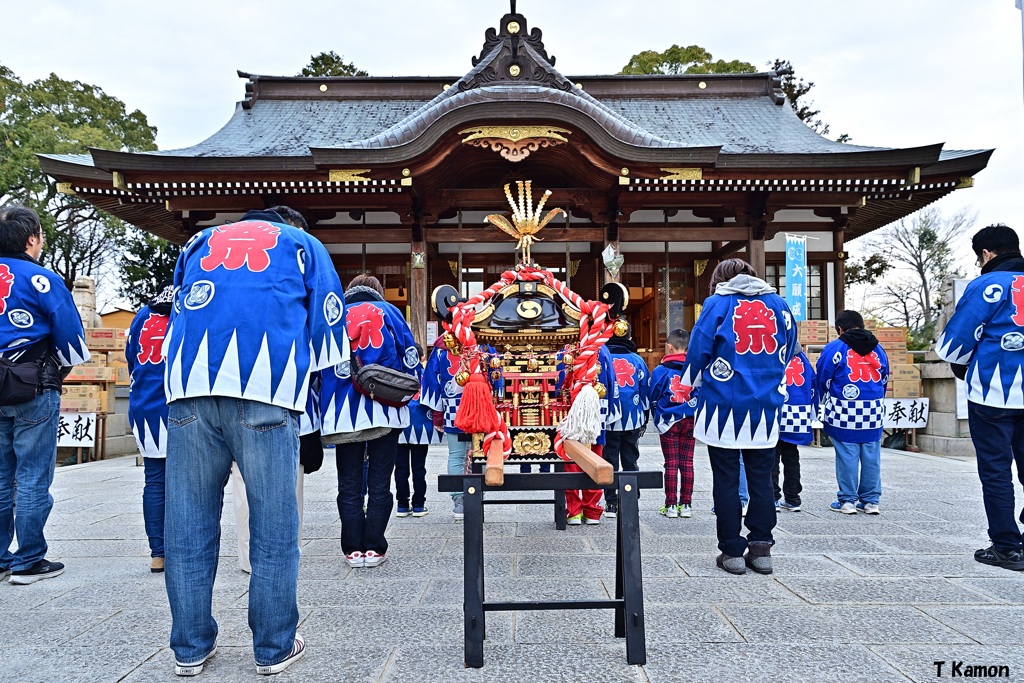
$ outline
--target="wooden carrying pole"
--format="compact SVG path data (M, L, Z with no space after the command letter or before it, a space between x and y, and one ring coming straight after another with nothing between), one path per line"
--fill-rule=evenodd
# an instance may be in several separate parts
M504 456L501 442L497 439L492 442L486 458L485 479L485 485L493 487L499 487L504 485Z
M614 481L614 470L611 464L596 454L588 447L577 441L567 439L564 443L565 451L580 468L593 479L596 484L603 487L611 485Z

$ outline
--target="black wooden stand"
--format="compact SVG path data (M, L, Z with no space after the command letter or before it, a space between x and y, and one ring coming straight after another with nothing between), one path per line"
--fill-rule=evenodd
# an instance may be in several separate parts
M559 499L562 503L561 518L564 529L565 511L564 491L599 488L586 473L505 473L503 486L494 488L484 485L484 474L439 475L440 492L464 492L464 594L465 662L467 667L479 668L483 666L483 643L485 636L485 613L489 611L588 609L615 609L615 636L626 639L627 664L642 665L646 663L646 653L638 501L639 488L661 488L663 474L659 472L618 472L614 481L619 493L617 524L615 600L489 602L484 599L484 561L483 528L485 504L554 504L557 524ZM556 495L551 499L535 500L509 499L484 501L484 491L551 491Z

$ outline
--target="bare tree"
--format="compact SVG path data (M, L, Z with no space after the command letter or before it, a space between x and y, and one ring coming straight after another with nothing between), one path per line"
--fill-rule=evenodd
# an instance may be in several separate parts
M882 284L877 293L883 320L894 318L920 335L930 337L942 306L942 285L945 278L962 276L953 245L976 221L977 215L969 206L947 217L935 205L922 210L883 229L869 243L870 248L885 259L896 272Z

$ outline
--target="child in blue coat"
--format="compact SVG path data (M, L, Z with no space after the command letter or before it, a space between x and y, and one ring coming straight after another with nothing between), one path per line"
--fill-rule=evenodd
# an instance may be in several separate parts
M419 402L419 393L409 405L410 413L410 425L400 434L395 471L396 494L397 500L396 517L423 517L429 512L425 504L426 488L426 459L429 444L441 444L441 433L433 426L433 410ZM422 364L426 359L422 348L417 342L416 348ZM412 478L412 495L410 500L409 477L411 472Z
M681 380L690 334L684 329L675 329L670 332L666 341L666 354L661 363L653 372L651 383L651 401L653 405L654 421L658 429L664 459L665 479L665 503L660 510L662 514L669 518L692 517L692 495L694 480L693 457L695 447L693 415L697 402L697 392L693 387L683 384Z
M647 424L650 408L650 374L645 362L637 353L637 349L628 328L623 336L613 336L606 344L612 360L612 376L619 392L620 416L607 424L606 441L602 457L611 463L615 471L619 470L620 458L623 471L638 471L639 439ZM605 515L611 518L617 517L617 489L612 487L605 489Z
M809 445L812 440L812 425L817 413L817 400L814 388L815 378L814 369L802 349L792 359L786 369L786 397L780 419L780 436L776 448L776 453L772 476L777 508L794 512L800 511L802 486L800 480L799 445ZM780 462L784 472L784 484L780 489Z

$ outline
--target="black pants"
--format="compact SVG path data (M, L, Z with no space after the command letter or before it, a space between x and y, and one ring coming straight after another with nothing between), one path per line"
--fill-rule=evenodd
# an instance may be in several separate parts
M606 431L606 442L602 454L603 458L613 466L614 471L619 471L621 462L621 470L626 471L638 471L639 448L638 444L641 429L622 431ZM613 487L604 490L606 504L612 505L617 503L617 489Z
M1022 549L1022 535L1015 516L1015 485L1013 479L1012 464L1016 461L1018 481L1024 485L1024 409L1004 409L968 402L968 413L971 436L975 447L978 472L982 487L983 500L988 521L988 534L996 549L1004 552ZM1024 522L1024 512L1019 520Z
M424 507L426 492L426 462L428 445L419 445L399 444L397 448L397 457L394 473L396 488L397 507L409 507L410 498L409 477L411 471L413 484L412 507Z
M777 515L771 495L771 469L774 458L774 449L727 449L708 445L708 450L713 476L713 494L719 550L732 557L741 557L748 546L748 541L773 543L772 531L776 525ZM740 457L741 453L748 484L749 502L747 516L742 519L739 492ZM741 536L741 528L744 523L749 531L747 538Z
M775 451L775 460L772 472L772 478L774 490L775 500L780 500L783 494L786 502L797 505L801 504L800 494L802 490L800 475L799 450L797 445L780 440L777 444ZM783 469L784 481L781 489L779 484L780 470L780 461Z

